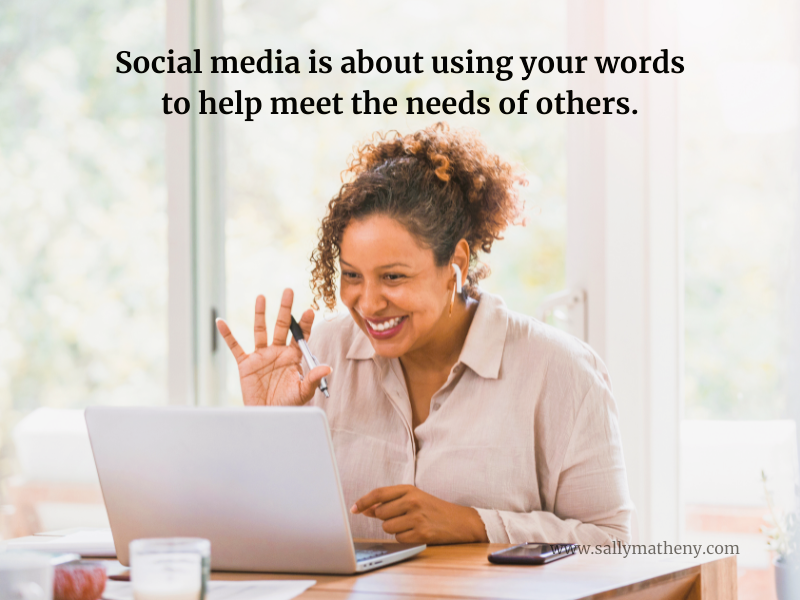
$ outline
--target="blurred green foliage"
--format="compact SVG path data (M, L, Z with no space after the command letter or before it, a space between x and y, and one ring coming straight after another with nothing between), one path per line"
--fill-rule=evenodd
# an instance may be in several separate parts
M166 401L166 213L164 171L164 128L157 101L164 86L159 76L116 75L116 53L123 48L142 53L163 53L165 6L163 0L106 1L4 0L0 5L0 307L0 446L5 457L10 452L8 433L19 418L36 407L82 407L92 404L152 404ZM0 468L0 476L10 469L7 460Z

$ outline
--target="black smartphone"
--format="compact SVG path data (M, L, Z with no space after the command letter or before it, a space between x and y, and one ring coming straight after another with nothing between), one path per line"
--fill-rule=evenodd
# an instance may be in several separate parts
M537 543L533 542L518 545L492 553L488 557L489 561L496 564L530 564L539 565L544 564L573 555L578 547L574 544Z

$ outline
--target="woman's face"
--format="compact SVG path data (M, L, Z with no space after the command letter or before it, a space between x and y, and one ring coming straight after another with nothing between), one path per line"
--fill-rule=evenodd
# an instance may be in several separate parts
M436 336L437 330L443 331L442 320L446 319L454 282L453 270L448 266L436 267L432 250L420 245L403 225L389 217L377 215L351 222L344 231L340 246L341 297L356 322L369 338L376 352L383 357L398 357L422 347Z

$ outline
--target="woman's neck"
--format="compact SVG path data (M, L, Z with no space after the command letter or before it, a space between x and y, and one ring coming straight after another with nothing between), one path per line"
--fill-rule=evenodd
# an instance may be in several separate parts
M478 305L476 300L467 297L467 301L458 298L454 306L452 315L444 314L439 321L429 340L421 347L410 351L399 358L406 372L448 372L457 361L463 348L471 323Z

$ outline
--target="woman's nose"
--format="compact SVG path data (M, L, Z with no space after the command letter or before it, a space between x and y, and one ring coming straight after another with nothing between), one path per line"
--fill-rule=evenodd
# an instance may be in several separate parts
M360 307L363 314L370 316L376 315L389 304L383 294L382 286L375 283L366 282L361 296L359 300Z

